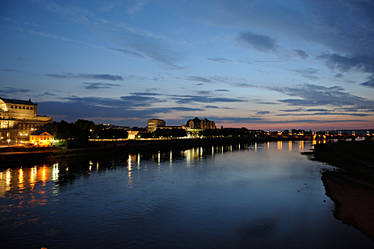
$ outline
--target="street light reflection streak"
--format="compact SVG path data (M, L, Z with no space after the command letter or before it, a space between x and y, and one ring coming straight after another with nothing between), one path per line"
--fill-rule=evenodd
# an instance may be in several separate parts
M24 183L23 174L23 170L21 167L19 170L18 183L18 187L19 189L23 189L24 187L23 181Z
M60 164L57 163L53 164L52 169L52 178L50 178L54 181L57 181L59 176L59 165Z
M6 182L6 191L9 191L11 186L10 187L11 183L11 173L10 169L7 169L5 178Z
M131 185L132 183L132 162L131 155L129 155L128 158L127 162L128 162L127 168L128 170L128 184Z
M140 169L141 162L141 158L139 157L141 157L140 153L138 153L137 158L137 168Z

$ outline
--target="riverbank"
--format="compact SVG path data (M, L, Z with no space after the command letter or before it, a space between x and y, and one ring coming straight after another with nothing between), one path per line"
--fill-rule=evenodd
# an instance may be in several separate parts
M329 170L322 172L321 178L325 188L326 194L334 201L335 205L334 216L346 224L353 226L371 238L374 239L374 153L374 141L359 141L355 142L345 142L321 144L316 145L311 155L313 160L324 162L334 166L339 170Z
M315 160L328 163L337 167L352 171L356 173L363 172L374 171L374 141L370 141L363 141L343 142L320 144L316 144L312 153L313 157L313 160Z
M130 140L118 142L97 142L91 143L86 147L70 149L62 148L47 148L4 151L0 151L0 167L11 167L12 165L27 164L31 164L52 161L56 159L69 158L74 158L78 157L83 158L101 158L109 156L114 157L112 158L120 157L125 154L144 153L154 153L159 151L182 150L196 147L217 146L241 143L264 142L260 139L254 141L248 138L232 137L227 137L225 138L181 139L153 140Z

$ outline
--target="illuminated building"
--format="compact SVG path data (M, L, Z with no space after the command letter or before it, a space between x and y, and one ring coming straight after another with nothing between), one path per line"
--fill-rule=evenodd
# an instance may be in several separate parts
M195 117L194 119L190 120L188 120L186 126L192 129L216 129L216 126L214 121L211 121L207 119L201 120L199 118Z
M37 115L37 104L32 102L30 98L28 101L11 99L0 98L0 142L15 143L18 141L27 141L31 132L36 130L43 125L51 121L51 117Z
M45 147L52 146L53 144L53 137L50 133L46 132L44 132L40 134L36 134L30 135L29 141L33 144L41 147Z
M128 139L136 139L137 135L138 135L139 131L128 131Z
M150 132L153 132L157 130L157 128L162 127L163 127L167 124L166 123L164 120L158 119L149 119L148 122L147 130Z

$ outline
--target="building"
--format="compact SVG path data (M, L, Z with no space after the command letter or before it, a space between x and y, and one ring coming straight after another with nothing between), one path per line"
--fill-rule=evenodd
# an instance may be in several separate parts
M157 128L163 130L168 130L181 129L185 130L186 128L187 127L183 125L181 126L161 126Z
M148 132L153 132L157 130L157 128L162 127L163 127L167 124L166 123L164 120L158 119L149 119L148 122L147 128Z
M128 139L132 139L130 140L136 139L138 134L139 134L139 131L130 131L132 130L128 131Z
M43 125L51 121L51 117L37 115L37 104L32 102L31 99L27 100L20 100L12 99L0 98L0 143L9 143L13 144L22 141L28 141L31 132L36 130Z
M191 129L216 129L216 126L214 121L211 121L205 118L204 120L200 120L199 118L195 117L194 119L188 120L186 126Z
M29 136L29 142L36 146L43 147L48 147L53 145L53 141L54 141L53 137L51 134L47 132L44 132L40 134L34 134Z

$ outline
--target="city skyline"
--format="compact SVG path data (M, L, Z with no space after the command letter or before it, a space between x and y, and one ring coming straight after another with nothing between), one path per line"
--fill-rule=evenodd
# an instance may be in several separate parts
M132 126L144 126L147 120L153 118L165 119L168 124L180 125L195 116L215 121L218 127L245 127L255 129L333 129L374 128L374 20L371 15L374 11L374 4L369 1L274 1L270 2L256 1L245 2L219 1L110 1L104 3L100 1L53 1L31 0L22 2L4 1L0 4L0 26L3 35L0 39L1 58L0 65L0 97L18 99L31 99L38 103L39 113L52 116L56 120L74 121L79 118L88 119L100 123L109 123Z

